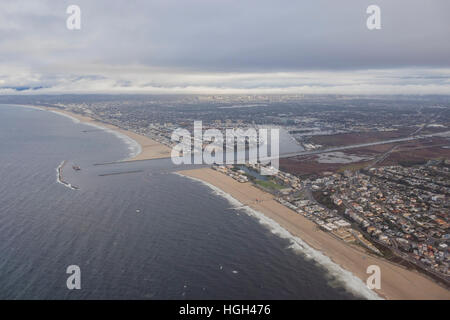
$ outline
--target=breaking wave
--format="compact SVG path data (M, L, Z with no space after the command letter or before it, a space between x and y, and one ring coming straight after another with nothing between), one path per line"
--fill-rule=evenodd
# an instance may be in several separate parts
M348 291L356 295L367 299L374 300L383 299L374 292L368 288L364 282L352 273L344 269L339 265L333 262L330 258L320 251L314 249L301 239L293 235L272 219L260 212L243 204L229 194L211 184L199 179L183 175L179 173L173 173L178 175L198 182L210 188L214 194L220 196L225 199L235 208L244 210L248 215L257 219L260 224L268 228L274 234L283 239L289 240L290 244L289 248L295 252L301 254L308 259L314 261L324 267L330 277L341 285Z
M60 112L53 110L48 110L51 112L70 119L75 123L82 123L83 125L87 125L114 135L127 145L129 154L126 158L122 160L127 160L135 157L141 153L142 151L141 145L137 141L118 131L111 129L105 127L97 124L86 122L82 122L78 119L68 114ZM40 109L43 110L45 109Z
M83 123L83 124L91 126L104 131L108 133L112 134L115 136L127 145L129 153L126 159L122 160L127 160L135 157L141 153L142 152L142 148L140 144L136 141L128 136L116 130L110 129L97 124L91 123L85 122L87 123Z
M79 188L69 183L64 180L62 175L62 171L67 162L66 160L65 160L60 163L60 164L56 169L57 182L72 190L78 190Z
M74 124L75 123L76 124L81 122L80 120L68 114L60 112L53 110L47 110L50 112L54 113L72 120Z

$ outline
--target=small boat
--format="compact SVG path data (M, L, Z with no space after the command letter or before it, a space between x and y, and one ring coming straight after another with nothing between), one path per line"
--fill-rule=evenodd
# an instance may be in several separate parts
M75 171L79 171L82 169L78 166L74 165L72 167Z

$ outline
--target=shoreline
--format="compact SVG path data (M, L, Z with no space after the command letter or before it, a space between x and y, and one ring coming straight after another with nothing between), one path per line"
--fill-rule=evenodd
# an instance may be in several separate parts
M202 182L215 191L212 187L216 188L222 192L221 196L230 201L234 200L244 207L249 215L257 218L260 223L266 225L270 224L271 231L279 236L291 240L292 246L300 246L299 251L308 257L311 253L302 243L317 253L322 254L321 259L312 258L345 286L351 292L356 292L366 298L376 299L376 295L371 296L366 292L361 292L361 283L369 291L365 285L367 277L366 270L369 265L378 265L381 269L381 289L375 291L379 297L387 299L443 299L450 300L450 292L425 276L416 271L412 271L381 258L369 254L359 247L349 245L318 229L314 223L274 200L274 196L255 187L250 183L240 183L225 175L209 168L203 168L194 170L178 171L180 175ZM146 160L170 157L170 148L142 135L94 119L90 117L57 108L29 105L19 105L25 107L57 113L62 116L68 117L77 122L94 126L113 133L126 136L142 148L139 152L125 161ZM327 259L342 270L330 270ZM281 229L274 232L272 221ZM249 213L248 208L254 211ZM356 279L358 283L351 281ZM228 199L228 195L233 199ZM347 283L348 279L351 283Z
M325 265L326 261L314 259L339 280L344 283L345 287L351 291L358 291L351 288L361 288L361 283L370 291L365 285L366 279L371 275L366 273L368 265L378 265L381 270L381 289L375 291L379 297L396 300L401 299L413 300L418 299L450 299L450 292L433 281L416 271L412 271L376 256L369 254L359 247L351 246L340 241L323 231L319 230L313 222L277 202L272 195L257 188L249 182L240 183L225 175L209 168L204 168L192 170L179 171L178 174L204 183L214 190L213 186L224 193L234 199L244 207L248 207L270 220L274 222L291 236L291 242L296 245L295 237L317 252L323 255L346 272L350 273L354 279L343 277L342 270L340 276L334 273ZM365 292L358 292L367 298L376 298L370 296ZM346 283L347 280L359 280L359 283ZM308 256L304 248L301 252ZM261 219L257 217L260 222L264 224Z
M132 155L123 160L124 161L146 160L167 158L171 156L171 149L168 147L146 136L121 128L117 126L100 121L90 117L62 109L52 107L28 105L22 105L25 107L35 108L40 110L52 112L72 119L84 124L93 126L106 131L109 131L120 139L129 144L134 143L138 150ZM129 140L123 139L123 136Z
M374 300L383 300L384 298L367 288L365 284L351 273L335 263L328 257L321 252L313 248L301 239L293 235L274 220L268 217L264 214L254 209L250 205L245 205L235 198L221 189L207 182L189 175L185 175L181 172L176 172L176 174L200 183L209 187L215 194L220 196L227 200L236 209L242 209L250 216L258 220L260 224L268 229L272 233L283 239L289 240L290 244L288 248L305 256L307 260L312 260L326 270L327 275L328 275L347 291L358 297Z

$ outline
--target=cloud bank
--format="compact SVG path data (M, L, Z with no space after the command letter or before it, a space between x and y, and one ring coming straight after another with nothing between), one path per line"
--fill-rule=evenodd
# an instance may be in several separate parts
M0 11L0 94L61 93L258 93L427 94L448 94L450 90L450 43L448 39L450 3L446 0L432 0L425 3L421 0L375 1L381 8L382 30L370 31L366 28L366 8L374 1L358 0L335 1L331 0L299 1L251 0L247 1L225 0L108 1L85 1L17 0L2 4ZM66 7L72 4L78 4L82 11L82 30L72 31L66 29Z

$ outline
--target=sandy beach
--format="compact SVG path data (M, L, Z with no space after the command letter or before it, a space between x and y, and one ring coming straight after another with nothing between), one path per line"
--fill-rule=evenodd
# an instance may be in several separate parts
M135 156L126 160L130 161L155 159L162 158L166 158L171 156L171 149L168 147L148 137L135 133L131 131L120 128L116 126L99 121L87 116L85 116L64 110L56 108L43 107L39 106L37 107L46 110L60 113L77 119L83 123L93 124L102 127L118 132L130 138L140 145L141 149L141 152Z
M378 257L369 254L359 247L347 244L318 229L315 224L297 213L277 202L271 194L262 191L249 183L240 183L230 177L209 168L181 171L179 173L186 176L201 180L218 188L230 195L244 205L251 207L277 223L292 235L301 239L314 249L323 253L335 263L359 278L365 283L368 276L366 270L369 265L378 265L381 270L381 290L375 290L380 297L387 299L450 299L450 291L442 287L418 272L409 270ZM92 118L56 108L38 107L45 110L57 112L77 119L83 123L89 123L119 132L136 141L141 146L142 152L127 160L145 160L170 157L171 149L149 138L110 124L103 123Z
M394 264L381 258L367 254L362 248L351 246L318 229L313 222L277 202L271 194L264 192L253 186L250 182L240 183L232 178L214 170L208 168L183 171L178 172L183 175L201 180L214 186L224 191L240 202L260 212L277 223L291 234L305 241L308 245L329 257L332 261L359 278L365 283L368 276L366 272L368 265L378 265L381 270L381 289L375 291L379 296L386 299L450 299L450 291L442 287L423 275Z

